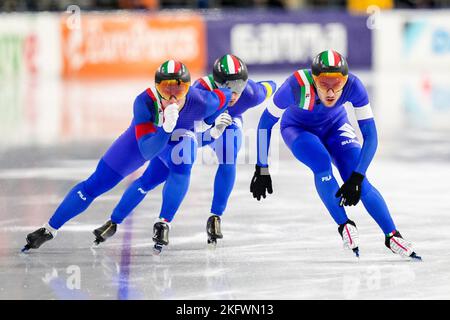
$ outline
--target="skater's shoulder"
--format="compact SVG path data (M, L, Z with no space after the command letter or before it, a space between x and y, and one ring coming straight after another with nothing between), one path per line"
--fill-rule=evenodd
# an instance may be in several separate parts
M156 89L148 88L138 95L135 100L133 109L135 121L139 122L151 120L152 121L156 121L160 114L162 110L161 103L157 95Z
M369 103L368 94L365 86L363 83L356 75L349 73L347 82L345 86L344 93L349 101L352 102L353 106L356 107L365 105Z
M211 91L218 88L213 78L213 76L214 75L210 74L200 78L195 81L192 87L194 88Z
M313 86L313 81L312 74L310 69L299 69L295 71L288 77L287 82L288 80L291 85L294 85L298 87L308 87Z

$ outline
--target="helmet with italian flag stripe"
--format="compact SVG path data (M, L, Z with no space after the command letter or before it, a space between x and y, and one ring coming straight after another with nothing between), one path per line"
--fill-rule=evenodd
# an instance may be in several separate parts
M174 95L177 99L181 99L185 97L189 89L191 80L189 71L186 66L182 63L178 61L174 60L169 60L162 63L155 73L155 86L159 94L163 99L168 100Z
M247 83L248 77L248 72L247 67L243 61L235 55L229 54L225 54L225 55L216 60L213 67L213 76L214 80L219 87L226 87L230 88L233 92L241 93L244 89Z
M342 90L348 78L348 65L346 59L338 52L330 49L319 53L313 60L311 67L311 71L315 85L318 90L325 91L332 89L336 92Z

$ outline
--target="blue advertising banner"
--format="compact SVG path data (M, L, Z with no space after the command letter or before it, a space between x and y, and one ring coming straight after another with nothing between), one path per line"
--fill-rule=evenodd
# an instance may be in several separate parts
M351 15L345 12L333 12L303 11L299 12L285 11L263 11L259 12L251 11L220 11L206 13L207 33L208 67L212 66L216 58L228 52L235 54L244 60L251 71L270 71L290 69L296 69L309 66L312 58L321 51L332 48L346 56L351 68L364 69L372 68L372 31L366 25L367 17Z

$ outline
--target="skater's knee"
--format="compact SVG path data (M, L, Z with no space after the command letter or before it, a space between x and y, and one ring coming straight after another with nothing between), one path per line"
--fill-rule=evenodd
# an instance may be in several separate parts
M291 149L296 158L307 166L312 170L314 174L316 174L332 170L331 162L331 158L329 154L324 150L310 150L304 146L301 145L301 141L297 141L293 144Z
M97 185L91 181L93 180L88 179L84 181L83 181L79 184L80 190L81 193L88 197L93 199L99 196L100 195L98 191L95 189L95 185Z
M192 168L192 164L180 164L182 165L177 165L171 166L171 170L173 174L182 176L189 175L190 175Z
M327 182L332 180L333 179L334 179L333 173L330 166L330 169L328 170L318 172L314 172L314 175L316 182Z
M361 188L361 197L364 197L371 192L374 188L369 181L366 176L366 178L364 178Z
M124 178L108 166L104 161L100 161L94 173L86 180L81 183L87 194L94 198L108 191L112 188Z
M90 178L80 183L81 188L84 190L85 194L92 198L95 198L99 196L110 189L110 187L105 184L102 180L103 179L98 179L97 177L93 177L91 176Z
M142 178L139 178L138 181L136 181L142 190L146 192L150 191L152 188L150 181L147 180ZM139 190L139 187L138 188Z

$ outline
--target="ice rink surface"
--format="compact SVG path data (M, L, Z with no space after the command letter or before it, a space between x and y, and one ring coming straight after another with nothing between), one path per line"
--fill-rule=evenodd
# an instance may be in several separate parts
M54 239L39 249L25 254L20 253L27 234L46 222L62 199L74 184L88 177L110 143L127 125L131 116L130 106L135 94L144 88L141 83L132 82L111 88L103 84L48 84L51 88L42 91L37 85L10 93L3 91L2 102L17 101L18 110L9 118L17 121L2 131L3 146L0 158L0 299L450 299L450 293L450 165L450 138L444 133L405 134L394 139L380 132L379 151L368 172L371 182L382 193L403 236L414 243L417 253L423 257L423 262L412 262L396 256L385 247L382 232L360 204L347 210L349 217L358 224L361 242L361 257L358 261L351 252L344 250L337 228L316 194L312 174L289 153L280 139L279 158L272 171L274 193L262 202L255 201L248 192L254 166L250 163L239 164L236 184L223 219L224 238L215 250L207 249L205 228L212 197L212 187L216 165L198 162L194 167L189 192L172 224L169 245L158 258L152 255L152 225L159 212L161 201L161 186L150 192L145 200L119 228L117 234L99 247L92 249L92 230L106 221L126 186L137 174L125 180L113 190L97 199L86 211L65 225ZM246 128L254 127L263 108L249 112L244 118ZM60 93L60 98L48 94L53 89ZM18 98L12 101L8 94Z

